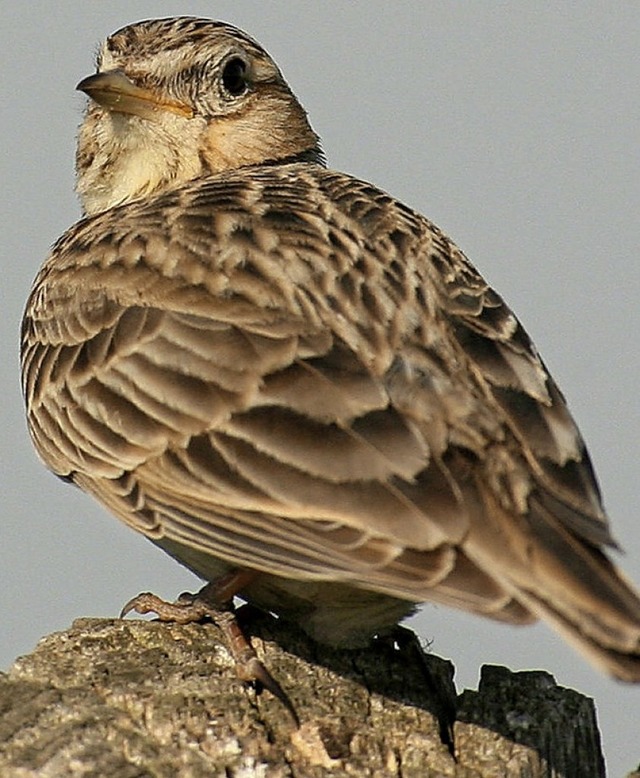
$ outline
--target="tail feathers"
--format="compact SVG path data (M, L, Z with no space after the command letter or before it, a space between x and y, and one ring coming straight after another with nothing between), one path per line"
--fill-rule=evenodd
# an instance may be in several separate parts
M626 578L601 551L572 533L532 495L528 515L515 517L500 506L493 495L485 491L483 495L485 514L481 521L476 520L465 547L467 554L483 569L492 570L495 577L526 608L535 616L543 619L598 668L623 681L640 683L640 597Z
M521 602L533 613L551 626L595 667L621 681L633 683L640 683L640 628L635 624L618 625L617 629L610 631L606 620L601 620L598 613L572 612L561 612L553 607L549 602L535 597L531 592L520 591Z

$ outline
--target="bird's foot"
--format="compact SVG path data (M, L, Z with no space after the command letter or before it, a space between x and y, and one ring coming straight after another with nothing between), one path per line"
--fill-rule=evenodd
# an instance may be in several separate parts
M121 618L132 612L143 614L155 613L160 620L182 624L197 622L209 617L222 632L235 663L237 675L243 681L255 684L260 691L263 687L279 699L292 716L296 725L299 726L299 718L287 694L269 672L258 656L238 623L232 600L242 587L248 583L256 576L256 572L240 570L207 584L197 593L182 593L175 602L168 602L149 592L144 592L131 599L123 608L120 614Z

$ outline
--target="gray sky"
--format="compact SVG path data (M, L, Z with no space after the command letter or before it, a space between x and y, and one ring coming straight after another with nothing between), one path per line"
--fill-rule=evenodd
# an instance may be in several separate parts
M136 592L149 589L168 598L199 585L194 578L83 495L49 475L38 462L26 434L18 380L18 326L29 286L52 241L78 218L79 210L72 190L74 138L84 102L74 85L91 71L98 41L122 25L143 18L181 13L216 17L246 29L270 51L307 109L316 130L322 137L330 165L372 181L428 216L448 232L517 312L567 397L595 461L616 537L627 552L619 564L640 583L640 500L637 486L640 451L639 359L640 117L638 37L640 7L637 3L431 2L171 2L1 1L0 50L3 84L1 180L3 184L1 273L2 491L0 668L32 648L39 637L82 616L112 616ZM624 774L639 762L640 689L626 687L599 676L545 627L509 628L443 608L425 606L413 623L418 633L433 642L432 651L455 661L458 686L475 686L482 663L504 664L515 670L545 668L560 682L595 697L611 776Z

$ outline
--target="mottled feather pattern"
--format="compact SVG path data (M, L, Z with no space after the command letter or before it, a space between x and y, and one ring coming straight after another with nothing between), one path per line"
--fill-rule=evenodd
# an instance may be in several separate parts
M629 680L640 678L640 602L600 550L613 544L586 449L562 397L519 321L459 250L435 225L372 185L323 167L316 136L309 126L305 144L282 148L281 158L217 170L218 156L192 180L160 185L155 193L115 203L81 220L58 241L35 282L25 315L22 339L23 383L32 438L45 464L98 498L108 509L209 581L234 567L263 572L244 593L250 600L295 618L318 639L348 644L394 623L427 599L520 624L542 615L612 673ZM180 52L179 69L194 56L200 68L205 42L213 62L223 63L229 51L239 52L285 89L278 70L256 44L227 26L183 19L144 23L114 34L101 56L126 70L127 57L139 57L128 78L146 67L145 90L163 85L170 56ZM160 46L157 33L170 28L180 44ZM80 135L79 170L92 165ZM94 105L86 121L106 121ZM187 100L172 80L170 98ZM254 100L263 86L256 75Z

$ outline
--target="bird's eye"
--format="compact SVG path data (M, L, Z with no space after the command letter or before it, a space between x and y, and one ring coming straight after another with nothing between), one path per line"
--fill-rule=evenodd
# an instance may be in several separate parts
M248 81L246 76L247 68L247 63L239 57L233 57L226 62L223 68L222 75L222 81L224 88L229 95L233 97L238 97L248 90Z

